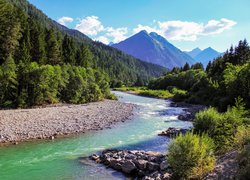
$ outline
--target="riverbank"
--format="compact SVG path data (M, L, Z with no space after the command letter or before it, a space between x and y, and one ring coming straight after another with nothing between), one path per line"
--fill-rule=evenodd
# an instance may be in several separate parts
M123 122L133 115L133 110L135 105L127 103L123 103L118 101L104 100L104 101L85 104L79 105L64 105L60 106L31 109L4 110L0 110L0 144L9 143L14 143L22 141L26 141L36 139L53 139L57 137L71 135L71 134L82 133L90 131L100 130L104 128L108 128L112 126L115 122Z

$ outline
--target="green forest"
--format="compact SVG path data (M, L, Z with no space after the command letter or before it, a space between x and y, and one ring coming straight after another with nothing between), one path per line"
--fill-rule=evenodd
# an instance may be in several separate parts
M93 41L86 36L77 31L68 29L58 24L50 19L39 10L25 0L0 0L0 80L0 107L24 107L61 102L74 103L83 103L100 100L104 98L111 98L109 87L114 87L120 84L132 85L136 84L141 85L145 85L151 77L161 75L165 69L156 65L145 63L101 43Z
M169 90L170 91L174 88L176 88L187 91L187 94L180 99L185 101L189 103L202 104L219 108L220 111L226 111L228 105L233 105L236 98L241 97L248 108L250 107L250 48L246 40L241 40L236 47L232 47L226 51L224 55L209 63L205 70L201 63L194 64L191 67L187 64L181 68L176 67L162 77L153 80L149 83L148 88L153 89Z

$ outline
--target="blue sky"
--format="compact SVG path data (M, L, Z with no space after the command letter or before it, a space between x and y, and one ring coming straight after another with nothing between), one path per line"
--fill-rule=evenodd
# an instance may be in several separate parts
M118 42L126 38L143 29L150 31L155 31L164 37L176 46L183 50L190 50L196 47L203 49L210 46L220 51L225 51L231 44L235 45L241 39L247 38L250 41L250 15L249 10L250 4L250 0L160 0L28 0L33 4L40 9L51 18L70 28L77 29L95 40L101 41L105 43L114 42Z

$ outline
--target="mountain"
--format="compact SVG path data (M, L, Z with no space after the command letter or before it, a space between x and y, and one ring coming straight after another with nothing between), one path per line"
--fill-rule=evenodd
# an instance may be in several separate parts
M210 47L209 47L205 49L196 56L194 58L197 62L201 62L204 66L205 67L206 67L210 60L211 61L212 61L221 55L221 53L217 51Z
M192 58L170 43L164 38L156 33L152 32L148 33L144 30L140 32L121 42L116 44L113 44L112 47L114 47L124 52L144 61L160 65L170 69L177 66L180 67L184 65L187 61L190 65L194 63L194 60Z
M103 71L109 75L111 81L122 81L126 85L133 85L139 80L146 83L153 77L159 76L167 69L165 68L151 63L147 63L124 53L114 48L92 40L88 37L82 33L76 30L68 28L60 24L46 16L43 12L31 4L26 0L3 0L3 1L11 4L18 8L20 13L19 18L26 18L20 28L23 30L30 27L28 26L33 26L38 33L32 35L37 36L41 34L39 38L46 43L46 32L52 30L56 33L52 33L53 37L54 35L59 42L55 43L61 46L62 42L66 35L71 39L67 41L69 45L74 43L74 49L78 49L82 46L86 47L90 50L93 55L93 60L92 64L101 71ZM25 36L22 33L21 36ZM33 56L31 60L34 60ZM73 60L74 63L74 57Z
M190 57L194 58L203 51L199 48L196 48L191 51L186 51L184 52L190 56Z

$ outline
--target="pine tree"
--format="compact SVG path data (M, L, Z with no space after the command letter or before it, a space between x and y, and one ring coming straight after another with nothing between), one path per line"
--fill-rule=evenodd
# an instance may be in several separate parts
M190 70L190 66L187 62L183 67L182 71L185 71Z
M47 59L47 63L52 65L61 64L60 53L60 48L58 43L57 40L55 33L56 32L52 29L48 30L47 29L46 38L47 47L46 45Z
M40 64L45 64L46 62L46 57L45 44L45 40L44 31L36 22L31 19L29 19L30 29L30 38L31 48L30 52L32 60Z
M8 58L12 58L19 44L18 40L20 39L21 35L21 25L19 19L19 15L17 10L12 4L8 3L5 1L1 0L0 3L0 65L4 63Z
M10 55L5 61L1 67L0 74L0 106L7 107L11 107L15 106L17 95L17 86L18 84L16 78L16 67L13 57L12 59L12 55Z
M62 54L64 63L68 63L74 65L75 63L76 50L76 46L72 39L73 38L71 38L67 35L65 35L62 43Z
M199 69L204 70L203 64L201 63L196 63L192 65L191 68L192 69Z

